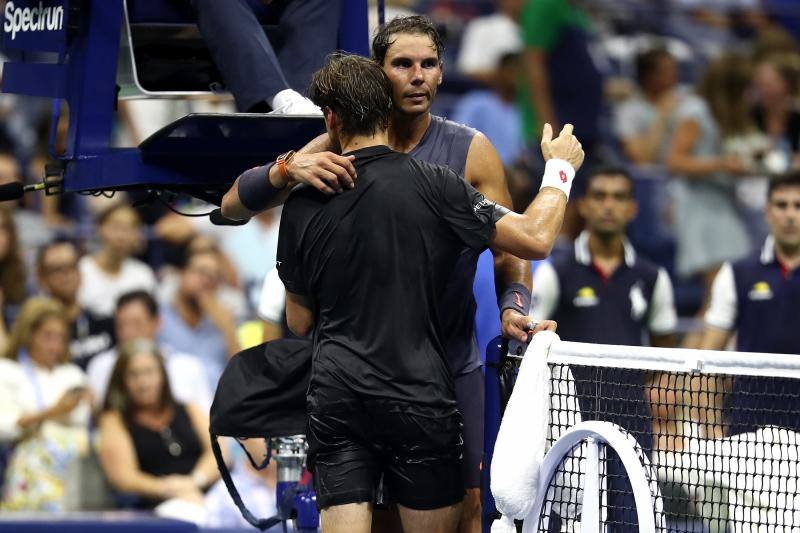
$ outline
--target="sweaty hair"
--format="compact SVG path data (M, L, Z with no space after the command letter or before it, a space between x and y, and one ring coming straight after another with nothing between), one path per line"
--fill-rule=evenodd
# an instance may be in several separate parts
M392 89L390 81L379 65L369 59L356 55L337 53L329 56L325 66L314 74L308 91L310 99L321 108L327 107L335 113L341 121L343 133L347 135L370 135L387 129L392 105Z
M429 37L435 48L439 59L441 61L444 49L441 38L431 19L426 16L415 15L406 17L397 17L392 20L380 28L373 39L372 46L372 59L380 65L383 65L388 48L395 42L395 37L399 34L424 35Z
M800 171L793 171L789 173L781 176L770 179L767 198L770 200L775 190L784 187L800 187Z

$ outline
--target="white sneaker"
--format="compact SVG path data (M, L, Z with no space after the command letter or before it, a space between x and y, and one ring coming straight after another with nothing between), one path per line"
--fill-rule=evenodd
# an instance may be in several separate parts
M274 109L268 114L283 115L323 116L322 110L310 100L299 93L291 89L285 89L277 94L273 99L271 107Z

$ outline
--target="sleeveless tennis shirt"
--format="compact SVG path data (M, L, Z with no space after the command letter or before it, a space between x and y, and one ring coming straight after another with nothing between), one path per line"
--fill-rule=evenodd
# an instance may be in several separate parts
M476 304L473 294L473 286L479 254L473 250L465 248L462 252L442 296L441 305L445 350L452 375L456 376L468 373L480 367L481 363L480 353L474 330L474 323ZM433 164L447 166L464 179L468 151L477 130L431 114L431 123L419 143L408 155Z

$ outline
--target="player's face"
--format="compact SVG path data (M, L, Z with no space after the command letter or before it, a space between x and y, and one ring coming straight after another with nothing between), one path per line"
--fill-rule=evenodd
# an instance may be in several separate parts
M774 190L767 206L766 219L772 234L779 246L784 249L797 250L800 246L800 186L783 186Z
M438 88L442 81L442 66L433 42L427 35L405 34L398 34L388 49L382 66L393 86L393 100L395 112L406 115L420 115L429 111Z
M609 236L623 234L627 226L636 215L637 206L632 194L631 185L627 179L621 176L605 175L593 178L589 185L586 195L580 200L579 207L580 212L586 221L586 226L589 231Z

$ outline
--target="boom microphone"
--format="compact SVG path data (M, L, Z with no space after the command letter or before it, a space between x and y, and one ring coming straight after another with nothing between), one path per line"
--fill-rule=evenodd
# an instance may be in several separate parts
M249 221L249 219L239 220L230 219L225 217L221 214L221 210L219 208L212 210L209 215L209 219L212 224L219 226L239 226L247 224Z
M24 185L20 182L17 181L0 185L0 202L20 199L27 192L46 189L44 183L33 184L31 185Z

